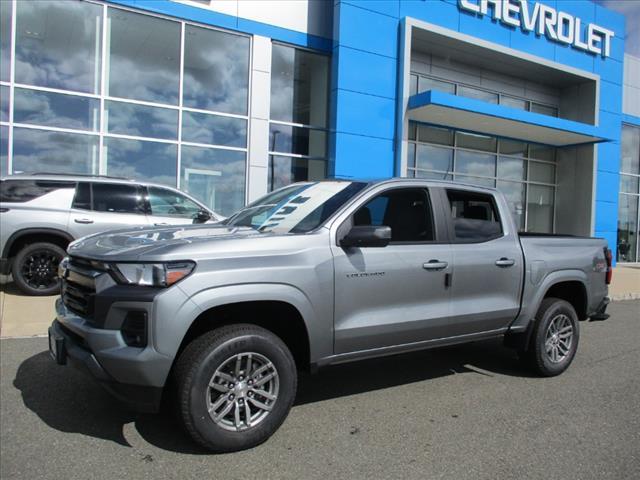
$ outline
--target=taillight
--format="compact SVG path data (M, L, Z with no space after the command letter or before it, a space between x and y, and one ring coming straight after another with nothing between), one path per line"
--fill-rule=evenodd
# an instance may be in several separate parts
M607 266L606 273L606 279L605 281L608 286L611 282L612 278L612 253L610 249L605 247L604 249L604 253L606 261Z

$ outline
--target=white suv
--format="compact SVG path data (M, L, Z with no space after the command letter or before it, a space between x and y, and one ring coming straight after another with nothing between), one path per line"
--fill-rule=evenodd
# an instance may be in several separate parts
M222 218L194 198L176 189L166 186L109 177L75 176L44 174L5 177L0 182L0 273L6 275L11 273L16 284L24 293L32 295L49 295L57 293L59 288L57 269L69 243L75 239L98 232L130 226L171 225L193 223L217 222Z

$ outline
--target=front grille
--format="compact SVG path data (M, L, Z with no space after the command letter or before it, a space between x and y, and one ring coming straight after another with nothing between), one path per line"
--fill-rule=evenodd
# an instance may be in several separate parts
M95 278L102 273L92 267L91 263L84 260L71 257L68 264L68 269L62 281L62 299L65 306L72 312L89 320L93 318L94 310L94 303L96 291L95 286Z

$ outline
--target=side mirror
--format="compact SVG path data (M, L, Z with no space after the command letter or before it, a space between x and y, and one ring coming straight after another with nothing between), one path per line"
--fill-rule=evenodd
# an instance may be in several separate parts
M386 226L353 226L347 235L339 242L342 247L385 247L390 243L392 231L390 227Z
M199 210L197 214L195 216L193 220L194 225L195 224L204 223L211 219L212 217L210 213L208 211L204 210Z

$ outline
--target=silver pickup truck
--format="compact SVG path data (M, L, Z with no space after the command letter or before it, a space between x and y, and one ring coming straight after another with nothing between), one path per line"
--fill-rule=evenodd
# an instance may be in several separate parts
M266 440L284 421L295 398L298 369L316 370L323 366L428 348L499 337L517 350L524 363L543 376L559 375L572 363L579 342L579 320L606 318L607 291L611 273L611 254L604 239L518 234L505 200L497 190L433 181L394 179L379 182L327 181L294 184L271 193L225 220L222 224L129 229L86 237L72 243L60 268L62 293L49 334L50 352L59 364L72 363L88 372L116 396L140 410L157 411L164 395L172 394L185 427L196 442L213 451L232 451L252 447Z

